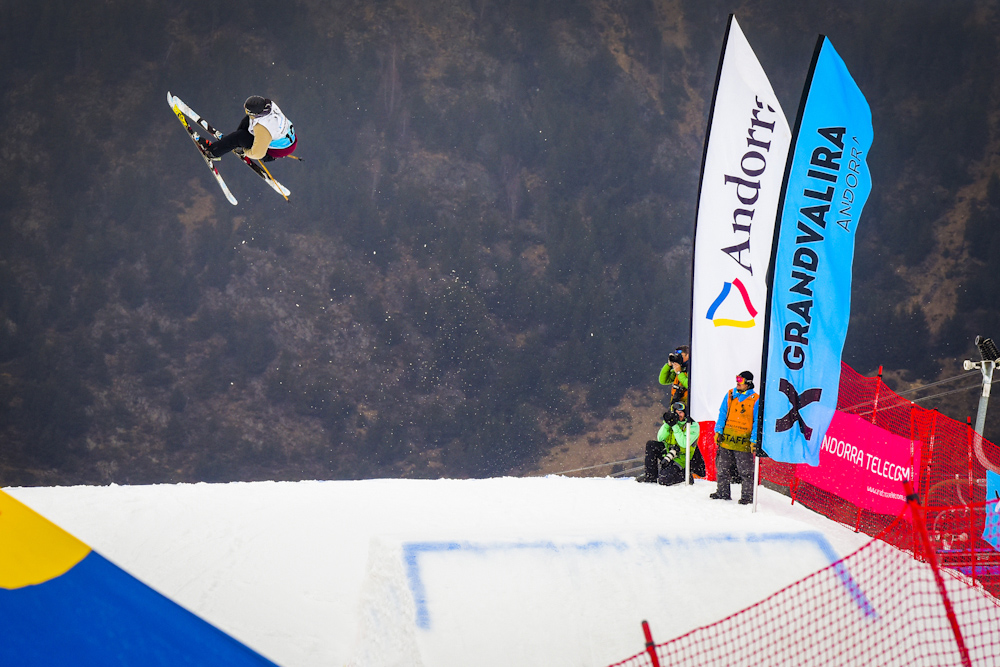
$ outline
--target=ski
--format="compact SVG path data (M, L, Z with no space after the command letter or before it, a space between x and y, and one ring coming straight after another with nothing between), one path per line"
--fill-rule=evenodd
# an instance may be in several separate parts
M198 143L199 135L189 124L184 112L179 106L179 100L168 92L167 99L169 105L183 126L184 126L206 164L211 171L227 199L231 204L236 205L238 202L221 176L213 161L208 156Z
M171 95L168 91L168 99L173 107L177 108L186 116L218 140L224 135L216 129L177 97ZM280 194L287 200L291 191L273 178L264 167L243 155L239 155L242 161L249 167L273 189Z

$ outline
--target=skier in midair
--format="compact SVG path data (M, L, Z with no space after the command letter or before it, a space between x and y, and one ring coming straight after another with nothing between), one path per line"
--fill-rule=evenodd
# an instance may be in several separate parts
M213 160L219 160L223 154L235 150L241 151L245 157L266 162L291 155L297 147L297 139L292 123L272 100L256 95L247 98L244 104L246 114L235 131L213 142L201 138L199 142L208 157Z

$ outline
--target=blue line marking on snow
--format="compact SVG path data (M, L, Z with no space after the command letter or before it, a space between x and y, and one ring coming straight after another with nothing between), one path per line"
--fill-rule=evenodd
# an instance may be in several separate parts
M430 619L425 588L420 573L418 558L421 554L428 553L461 551L482 554L501 551L542 550L558 553L563 550L593 551L608 547L622 552L628 548L624 543L607 541L593 541L581 544L570 544L558 545L550 541L538 541L534 542L492 543L479 544L468 542L422 542L406 543L402 545L403 557L408 581L416 606L416 626L425 630L430 628Z
M866 617L877 620L879 615L860 587L851 575L847 566L840 562L841 558L833 548L821 532L803 532L797 533L749 534L743 536L736 536L729 534L698 536L691 541L706 548L713 543L737 543L796 542L812 544L824 555L833 567L833 571L852 599ZM659 542L666 546L676 546L685 544L684 539L673 541L660 537Z
M761 542L778 538L788 541L804 541L812 543L824 554L833 566L833 571L852 599L866 617L876 620L879 616L873 606L852 576L840 557L822 534L817 532L806 532L770 535L747 535L747 541L752 542L756 541Z
M419 560L421 555L448 552L465 552L485 555L493 552L535 550L557 553L561 551L594 552L604 549L611 549L621 552L629 549L629 545L618 541L597 540L579 544L557 544L551 541L544 540L529 542L507 542L475 543L464 541L437 542L433 541L404 543L401 548L408 582L416 606L416 626L427 631L431 626L426 589L421 576ZM823 534L816 532L752 534L741 535L723 534L695 537L689 540L682 538L658 538L657 543L663 546L674 547L690 544L707 547L720 543L772 543L783 542L813 544L834 566L834 572L847 592L865 615L873 620L878 619L878 614L845 565L839 562L840 558Z

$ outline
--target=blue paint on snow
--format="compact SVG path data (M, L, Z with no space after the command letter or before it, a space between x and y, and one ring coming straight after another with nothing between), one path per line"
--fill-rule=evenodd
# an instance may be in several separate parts
M433 541L403 543L402 549L407 578L416 608L416 626L427 631L431 626L426 589L420 573L420 557L425 554L452 552L463 552L484 555L500 552L535 550L556 553L571 551L578 552L596 552L605 548L624 553L630 546L620 541L597 540L579 544L557 544L551 541L474 543L465 541L437 542ZM693 544L703 548L711 548L721 543L731 544L802 543L814 545L833 566L835 574L860 610L873 620L879 618L877 613L836 552L823 535L817 531L796 533L752 534L742 535L725 534L698 536L690 540L660 537L656 543L666 547L687 547Z
M408 582L416 605L416 626L422 629L430 629L430 618L427 606L426 591L420 573L418 558L423 553L453 552L459 551L483 554L494 552L533 550L550 551L554 553L569 549L576 551L594 551L606 548L611 548L617 551L625 551L628 547L623 542L595 541L573 545L558 545L550 541L537 541L533 542L493 543L480 544L468 542L423 542L405 543L402 547Z

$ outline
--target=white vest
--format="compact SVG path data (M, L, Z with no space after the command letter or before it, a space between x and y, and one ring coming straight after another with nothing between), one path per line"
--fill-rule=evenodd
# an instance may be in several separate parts
M255 126L259 124L266 128L271 137L271 146L277 143L288 145L291 143L285 136L289 134L290 122L277 105L272 101L271 106L271 110L267 115L259 117L250 116L250 122L249 129L252 133Z

